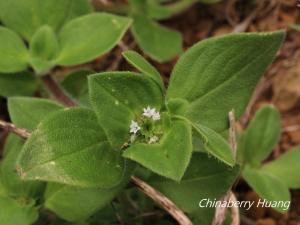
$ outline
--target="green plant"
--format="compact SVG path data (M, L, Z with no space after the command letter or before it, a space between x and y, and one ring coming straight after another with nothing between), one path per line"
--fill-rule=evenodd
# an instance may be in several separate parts
M252 188L263 198L270 202L290 201L289 188L299 188L300 184L298 180L294 179L297 175L298 167L299 167L295 160L298 160L300 154L299 147L289 151L281 156L280 158L265 164L263 161L267 158L279 141L280 133L280 115L276 108L272 106L264 106L257 112L246 130L241 134L239 144L239 149L238 149L240 161L243 166L243 177ZM287 210L286 205L279 204L279 205L274 204L276 210L283 212Z
M177 63L171 75L169 86L164 88L159 72L136 52L126 51L123 55L139 72L107 72L88 75L88 88L80 88L85 91L73 92L73 96L82 97L80 102L85 103L75 107L67 108L50 100L25 97L8 97L8 106L10 117L15 126L1 121L0 125L15 132L26 140L11 134L6 145L4 158L1 164L0 207L8 211L4 214L0 213L0 221L6 225L29 225L36 221L39 213L42 219L45 208L53 212L68 224L115 224L120 216L127 224L167 224L171 221L164 216L148 220L138 217L145 210L156 211L156 206L128 184L129 181L138 187L170 213L175 219L183 224L210 224L214 215L214 209L199 208L198 203L201 198L220 199L230 188L240 173L240 166L236 163L231 147L225 139L228 128L228 112L234 109L237 119L242 115L258 80L272 60L281 44L284 34L282 31L269 33L234 34L202 41L183 54ZM71 84L78 85L77 78L63 84L69 90L74 90ZM20 216L13 217L24 222L11 221L12 214L20 211ZM190 220L177 208L172 205L171 201L188 214ZM64 104L69 106L69 100L61 99ZM88 100L86 96L86 89L90 90ZM58 219L53 224L64 223ZM20 176L15 173L15 167Z
M111 50L119 41L131 23L131 19L127 18L105 13L93 13L91 6L87 0L45 0L42 5L39 0L14 0L10 1L0 0L0 19L5 26L0 26L0 80L1 82L0 95L5 96L30 95L38 89L36 77L45 76L55 67L60 66L72 66L88 62ZM33 69L35 77L32 74L31 69Z
M133 22L131 27L131 31L139 47L148 55L152 58L160 62L165 62L170 60L182 52L182 38L180 33L174 30L165 27L161 25L156 21L164 20L169 18L188 8L197 2L208 4L219 2L221 0L182 0L167 3L164 1L142 0L130 0L128 5L112 6L108 7L104 5L100 9L111 11L127 15L133 19Z
M296 24L290 24L289 26L290 28L295 30L296 31L300 32L300 25Z

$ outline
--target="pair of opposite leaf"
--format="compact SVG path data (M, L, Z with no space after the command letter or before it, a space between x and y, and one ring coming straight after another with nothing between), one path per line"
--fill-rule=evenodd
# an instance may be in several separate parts
M186 9L197 2L201 2L207 4L215 3L219 1L201 0L184 0L178 1L174 3L164 4L158 1L148 0L129 0L130 8L128 14L133 20L131 30L134 37L141 49L152 58L160 62L164 62L170 60L176 56L182 53L182 37L180 33L174 30L165 27L156 22L158 20L162 20L167 19L182 11Z
M41 2L37 0L13 0L9 2L2 0L0 2L0 20L7 27L0 27L0 52L1 56L0 65L0 73L13 73L26 70L28 66L32 67L37 75L43 75L55 66L70 66L84 63L90 61L112 49L120 40L131 23L131 19L110 14L104 13L93 13L90 4L87 0L48 0ZM28 43L28 49L25 43Z
M295 179L299 170L298 162L296 163L300 156L300 151L299 147L290 150L286 153L280 156L279 158L265 164L261 164L269 155L278 143L280 136L280 115L276 108L269 106L264 106L255 115L245 132L241 134L238 151L241 163L245 165L243 171L243 176L252 188L262 197L268 201L273 201L277 202L282 201L290 201L290 197L289 188L299 188L300 186L299 180ZM279 206L275 209L282 212L287 211L286 206Z
M73 186L59 184L48 182L47 184L39 181L23 181L16 173L16 157L20 152L25 141L14 135L10 135L7 140L4 151L4 158L1 163L0 181L0 196L6 201L0 201L0 209L1 207L0 219L1 223L9 225L27 225L32 224L38 219L38 211L41 206L54 212L60 217L69 221L76 221L85 219L110 202L125 186L131 174L132 168L128 165L126 173L118 186L110 189L92 188L81 188ZM27 129L30 131L35 130L38 124L52 113L62 110L64 107L52 101L38 98L20 97L13 97L8 99L8 106L11 119L14 123ZM84 206L81 202L85 202Z
M69 109L57 112L44 120L33 133L25 145L20 158L20 169L23 177L30 179L41 179L82 186L89 186L112 187L117 185L123 175L127 162L121 155L131 159L160 175L179 181L182 177L189 163L192 153L192 136L201 140L203 144L203 149L228 165L233 165L234 161L229 145L217 132L222 132L228 128L228 113L231 109L235 109L237 118L241 115L261 74L273 59L274 55L281 43L283 36L282 31L273 33L229 35L221 38L214 38L201 42L193 47L183 55L175 67L171 76L170 84L166 93L157 71L135 52L128 52L124 54L128 61L140 70L143 74L137 74L129 72L121 72L105 73L89 76L89 90L91 109L81 108ZM129 139L130 135L129 131L130 123L142 114L142 109L151 106L162 112L166 112L170 121L170 126L166 126L160 142L155 144L135 143L122 153L121 148ZM78 171L78 165L82 163L87 166ZM111 171L109 176L103 169ZM83 162L85 158L88 163Z
M201 139L201 151L207 151L225 163L232 165L233 161L230 149L226 141L215 131L222 132L228 128L228 113L232 108L236 109L237 118L241 115L261 74L270 63L281 43L283 36L282 32L271 33L230 35L201 42L184 54L174 69L165 101L163 97L165 91L157 71L135 52L127 52L123 55L144 75L127 72L107 73L89 76L90 84L91 104L95 110L85 108L63 109L59 106L53 107L53 103L40 103L36 100L17 98L9 100L9 110L12 121L20 127L24 127L34 132L21 151L17 168L25 179L53 181L68 184L67 186L49 183L46 206L63 218L72 221L88 216L100 207L96 201L85 211L81 209L76 210L77 214L71 214L73 205L60 204L67 197L67 193L77 193L79 202L88 197L94 199L98 194L113 197L129 178L123 174L132 174L132 164L121 156L120 145L130 137L129 128L131 120L141 115L142 109L149 105L159 110L162 104L161 111L167 111L171 120L160 143L149 145L151 149L143 149L154 153L149 164L143 157L148 157L150 153L140 153L140 147L149 147L142 143L135 144L125 151L130 157L158 174L179 180L184 172L185 163L190 165L180 183L168 179L151 181L152 185L165 194L203 225L203 213L194 201L200 190L213 198L219 198L230 186L238 174L238 166L232 171L222 164L207 158L206 154L194 152L192 161L186 162L190 156L191 130L195 139ZM176 157L185 162L177 168L171 163ZM189 205L180 196L187 196L191 200ZM177 140L186 147L178 150ZM206 179L206 170L211 178L220 177L219 179ZM43 115L45 119L36 127ZM164 153L172 153L171 157L159 157L169 155ZM175 139L172 138L173 132L177 135ZM174 151L167 146L175 146ZM105 124L98 125L97 120ZM203 165L203 171L198 169ZM157 152L160 148L164 152ZM183 143L182 138L188 141ZM216 185L216 180L221 182Z

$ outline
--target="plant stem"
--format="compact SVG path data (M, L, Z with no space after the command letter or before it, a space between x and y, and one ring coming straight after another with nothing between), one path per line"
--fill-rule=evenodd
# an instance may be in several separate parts
M130 9L128 4L122 3L116 3L106 2L99 0L91 0L91 2L94 7L97 11L103 11L118 14L126 15L128 14Z
M69 107L72 107L77 105L77 104L73 99L68 96L56 81L52 78L50 74L47 74L41 78L44 84L52 95L60 102Z
M131 179L131 183L138 187L142 192L148 196L164 209L181 225L193 225L189 219L174 203L161 193L156 190L148 184L140 179L132 175ZM45 75L42 79L44 83L48 88L52 95L56 97L57 100L67 106L75 106L78 104L71 99L53 79L50 75ZM26 129L18 128L14 125L9 123L3 122L9 127L15 128L9 130L19 135L24 138L28 138L31 134ZM0 125L1 127L1 122Z
M188 217L171 201L161 193L156 190L148 184L138 178L134 176L131 177L131 182L135 185L144 193L157 203L163 208L181 225L192 225L192 223Z
M230 124L229 133L229 142L234 158L236 158L237 143L236 142L236 128L234 112L233 110L229 112L229 120ZM213 220L212 225L221 225L224 223L226 216L226 212L227 208L225 207L217 207L215 213L214 219ZM239 212L238 208L234 207L231 210L231 214L232 220L231 225L239 225L240 223ZM236 197L232 191L228 191L226 195L222 197L221 201L236 201Z
M14 133L19 136L26 139L27 138L30 136L30 132L25 129L16 127L14 124L0 120L0 127L3 128L3 129L8 131Z

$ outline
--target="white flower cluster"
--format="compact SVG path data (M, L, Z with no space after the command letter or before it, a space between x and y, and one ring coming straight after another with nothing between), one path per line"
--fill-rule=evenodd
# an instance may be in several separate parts
M143 109L143 116L150 118L151 118L155 121L160 120L160 113L155 110L157 109L153 108L150 108L148 105L148 107Z
M154 121L160 120L160 113L154 108L150 108L150 106L147 106L149 107L143 109L143 113L142 115L153 120ZM132 119L130 126L130 133L132 134L130 140L130 142L135 142L133 141L137 138L137 134L141 129L141 128L137 122L133 120ZM148 142L150 144L151 144L155 143L159 141L159 137L155 135L153 136L152 136Z

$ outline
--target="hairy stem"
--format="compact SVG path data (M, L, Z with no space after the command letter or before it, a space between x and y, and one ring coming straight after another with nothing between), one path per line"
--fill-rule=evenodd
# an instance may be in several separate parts
M192 225L192 223L188 217L171 201L165 196L161 193L156 190L148 184L138 178L134 176L131 177L131 182L135 185L144 193L157 203L164 209L181 225Z
M14 124L0 120L0 126L1 128L10 132L14 133L19 136L26 139L27 138L30 136L30 132L25 129L16 127Z
M130 9L128 4L124 3L119 3L121 2L116 3L112 3L108 1L100 0L91 0L91 2L94 7L97 11L103 11L118 14L126 15L128 14Z
M50 74L47 74L41 78L44 84L47 88L50 93L60 102L69 107L72 107L77 105L77 104L73 99L68 96L56 81L52 78Z

